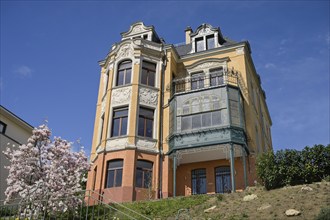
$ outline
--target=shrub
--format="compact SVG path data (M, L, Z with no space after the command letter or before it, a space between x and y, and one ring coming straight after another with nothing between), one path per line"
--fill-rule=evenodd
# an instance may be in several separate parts
M320 145L315 145L313 148L305 147L302 151L292 150L278 150L275 155L273 152L268 152L261 155L257 158L257 174L262 181L267 190L282 187L286 185L294 185L319 181L330 175L330 145L326 146Z
M317 220L330 220L330 207L325 207L327 208L322 208L320 212L316 218L314 219Z

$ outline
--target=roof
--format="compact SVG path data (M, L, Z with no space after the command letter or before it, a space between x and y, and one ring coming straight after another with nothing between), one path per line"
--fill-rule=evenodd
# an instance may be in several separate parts
M177 52L180 57L189 53L192 49L192 44L183 44L185 45L180 45L175 47L175 48Z
M34 127L28 123L12 112L4 107L5 106L0 105L0 114L15 120L17 122L21 124L27 128L27 129L31 129L31 131Z

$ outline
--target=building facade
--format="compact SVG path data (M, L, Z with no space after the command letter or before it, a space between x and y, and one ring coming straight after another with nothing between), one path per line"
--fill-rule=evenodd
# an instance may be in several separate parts
M256 181L255 158L259 153L272 150L271 129L272 122L267 107L265 93L262 89L260 78L256 71L252 60L250 47L248 41L236 42L222 36L220 29L204 23L194 31L189 26L185 31L186 42L179 45L168 44L157 35L153 26L146 26L141 22L133 23L127 32L121 33L122 38L119 43L114 44L104 60L100 61L101 72L91 155L92 167L88 175L87 188L114 200L120 202L208 193L225 193L243 189Z
M6 150L6 148L10 148L21 145L26 143L28 139L32 134L33 127L29 124L10 111L4 107L0 105L0 144L1 148L0 155L0 205L5 199L5 192L7 185L6 179L8 178L9 171L3 167L10 165L10 162L2 152Z

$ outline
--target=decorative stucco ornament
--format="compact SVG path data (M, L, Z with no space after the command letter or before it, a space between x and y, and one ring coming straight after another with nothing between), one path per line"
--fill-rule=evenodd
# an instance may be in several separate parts
M149 105L156 106L158 101L158 95L157 91L153 90L154 89L144 88L140 88L139 93L139 97L140 103Z
M131 87L126 87L124 88L120 88L113 90L112 95L112 105L121 104L129 102L131 95Z
M134 49L132 45L133 44L125 44L121 46L116 56L116 59L128 58L132 57Z

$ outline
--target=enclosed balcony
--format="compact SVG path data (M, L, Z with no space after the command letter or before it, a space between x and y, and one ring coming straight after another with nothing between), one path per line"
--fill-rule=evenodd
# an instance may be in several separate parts
M172 88L173 95L170 104L170 129L171 133L168 139L169 141L170 151L198 147L206 146L229 143L234 143L242 145L246 145L245 132L245 125L242 94L238 74L233 71L224 71L221 69L217 71L210 71L208 75L194 74L193 76L174 80Z
M188 176L186 182L176 182L176 171L180 176L189 173L190 167L204 167L205 172L212 172L212 169L220 164L226 164L230 169L228 179L230 176L230 191L236 191L236 179L241 184L240 188L247 187L246 156L249 152L247 148L245 126L243 96L243 91L238 73L234 71L225 71L221 69L199 72L184 78L174 80L172 87L172 97L170 103L170 134L168 138L169 148L169 154L173 162L173 178L174 196L178 185L178 195L188 195L195 192L196 185L190 183ZM206 193L212 193L212 180L207 187L208 191L200 191ZM242 158L242 160L237 160L235 167L235 158ZM243 169L239 168L241 165Z

